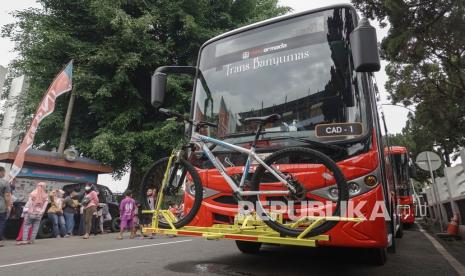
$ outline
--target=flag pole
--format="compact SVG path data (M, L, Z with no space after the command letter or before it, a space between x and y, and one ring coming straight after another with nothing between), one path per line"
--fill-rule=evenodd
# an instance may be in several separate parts
M63 131L61 135L58 149L58 153L63 154L66 144L66 142L69 131L70 122L73 109L75 100L75 95L74 88L71 92L70 98L65 118Z

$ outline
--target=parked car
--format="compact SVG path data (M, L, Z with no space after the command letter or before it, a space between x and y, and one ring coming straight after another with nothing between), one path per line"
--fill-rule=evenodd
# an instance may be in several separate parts
M25 202L14 202L13 205L10 215L6 223L4 235L7 239L15 239L17 236L22 223L21 217L22 211L25 204Z
M109 229L113 232L119 232L119 205L115 197L108 187L104 186L105 185L94 184L94 188L99 192L99 202L107 204L112 220L104 222L104 228ZM6 225L5 234L5 238L13 239L17 237L21 224L21 218L20 218L25 202L15 202L11 213ZM53 235L52 230L53 226L51 221L48 219L47 215L44 215L41 221L38 232L37 238L51 238ZM74 191L78 192L79 202L84 195L85 182L65 185L62 189L66 192ZM79 229L80 216L76 213L75 219L76 223L75 226L75 230Z

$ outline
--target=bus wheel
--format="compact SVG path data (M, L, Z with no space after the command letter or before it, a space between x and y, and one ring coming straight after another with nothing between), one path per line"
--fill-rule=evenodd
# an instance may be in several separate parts
M387 252L392 254L396 253L396 241L394 237L391 240L391 245L387 248Z
M258 242L252 242L236 240L236 244L238 248L242 253L249 254L256 254L258 253L260 249L262 244Z
M402 238L403 236L403 229L404 227L402 222L400 222L399 225L399 227L396 233L395 237L398 238Z
M387 260L387 252L386 248L373 248L371 254L372 252L372 258L373 264L378 265L376 266L381 266L385 264Z
M411 229L413 227L413 223L404 223L403 226L404 229Z

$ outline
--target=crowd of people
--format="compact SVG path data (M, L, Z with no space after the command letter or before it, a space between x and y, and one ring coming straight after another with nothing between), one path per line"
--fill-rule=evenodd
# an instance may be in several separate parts
M104 220L108 220L110 213L108 209L108 205L99 202L98 193L91 182L86 184L83 193L79 191L65 191L58 189L47 192L47 187L45 182L38 182L34 190L30 193L22 212L23 222L17 238L17 245L25 245L34 243L37 236L42 219L46 216L52 224L52 237L57 238L66 237L70 237L74 235L80 235L85 239L89 239L91 233L104 232L103 225ZM123 239L123 234L126 229L130 232L130 238L135 238L139 229L141 224L150 224L152 219L150 215L143 216L139 220L139 214L140 204L134 200L132 192L127 189L119 206L120 216L120 232L116 239ZM0 166L0 247L3 246L3 234L7 217L12 207L11 190L9 183L3 179L5 172L4 168ZM155 210L156 194L156 190L152 189L148 189L145 205L151 210ZM75 224L79 219L79 226ZM141 232L139 237L144 238Z
M52 224L52 232L54 238L69 237L75 234L75 228L76 216L79 215L80 226L77 232L82 235L84 239L89 239L92 229L95 234L99 229L103 233L103 217L105 208L105 204L100 204L97 191L93 190L93 183L86 183L84 194L80 195L78 191L65 192L62 190L53 190L48 193L44 182L39 182L36 187L30 194L28 200L23 209L23 223L17 239L17 245L31 244L35 241L42 217L46 215ZM106 211L108 214L108 207Z
M5 171L4 167L0 167L0 247L4 247L4 230L6 225L6 221L11 210L13 203L12 197L11 190L9 183L4 179L5 175Z

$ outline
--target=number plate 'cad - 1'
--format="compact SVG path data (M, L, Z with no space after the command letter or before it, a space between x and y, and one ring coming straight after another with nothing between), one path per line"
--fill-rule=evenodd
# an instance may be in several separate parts
M361 135L363 132L363 127L361 123L333 123L329 124L320 124L315 127L316 135L318 137L328 137Z

